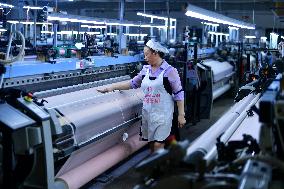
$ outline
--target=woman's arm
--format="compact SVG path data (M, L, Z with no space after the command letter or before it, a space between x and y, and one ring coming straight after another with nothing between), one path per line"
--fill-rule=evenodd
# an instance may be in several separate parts
M179 100L177 101L178 113L178 125L180 128L184 126L186 122L185 117L184 104L184 100Z
M184 103L184 92L181 85L181 81L178 73L176 69L175 68L171 68L168 73L168 78L172 89L173 95L174 100L177 102L178 112L178 125L179 127L183 127L184 126L186 122L185 118Z
M110 92L114 90L126 90L134 88L135 89L141 87L142 77L143 73L145 76L145 71L147 68L145 65L142 70L132 79L128 81L121 83L113 84L108 87L102 88L97 89L98 92L107 93L105 92Z
M102 93L111 92L115 90L126 90L131 89L131 80L130 80L120 83L113 84L107 87L103 88L101 88L97 89L97 91Z

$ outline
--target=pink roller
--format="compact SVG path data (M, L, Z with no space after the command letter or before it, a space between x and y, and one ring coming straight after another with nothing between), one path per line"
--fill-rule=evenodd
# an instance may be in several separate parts
M128 139L126 142L120 143L104 152L87 161L79 166L65 173L57 178L57 181L65 182L66 188L75 189L79 188L91 180L107 170L127 157L133 153L138 150L147 143L139 140L139 135L137 134Z

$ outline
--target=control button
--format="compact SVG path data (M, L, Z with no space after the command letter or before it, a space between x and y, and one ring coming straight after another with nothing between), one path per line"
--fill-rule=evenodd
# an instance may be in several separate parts
M24 95L24 100L28 102L32 102L33 98L33 94L32 93L28 93L25 97Z

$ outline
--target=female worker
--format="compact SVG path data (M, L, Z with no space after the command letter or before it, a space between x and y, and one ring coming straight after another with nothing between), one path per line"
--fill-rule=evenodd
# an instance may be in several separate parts
M178 126L183 127L186 122L184 108L184 93L181 84L180 78L176 69L168 64L163 58L164 54L168 53L168 50L159 43L153 40L149 40L144 48L144 56L149 65L144 66L140 73L131 80L120 84L114 84L109 87L102 89L98 89L99 92L110 92L114 90L124 90L141 87L144 93L144 96L142 112L142 119L141 134L142 140L150 142L150 147L152 152L164 147L164 141L169 136L171 131L174 108L174 101L177 101L178 113Z

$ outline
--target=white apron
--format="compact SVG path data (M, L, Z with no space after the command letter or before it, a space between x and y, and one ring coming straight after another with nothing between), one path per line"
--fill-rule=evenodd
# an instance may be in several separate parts
M172 123L174 107L174 102L173 98L165 89L163 83L163 76L166 69L161 72L158 77L154 80L150 80L149 77L150 67L147 71L145 76L141 84L141 88L144 92L144 96L142 112L142 125L141 127L142 139L145 139L149 141L162 141L166 139L170 134Z

